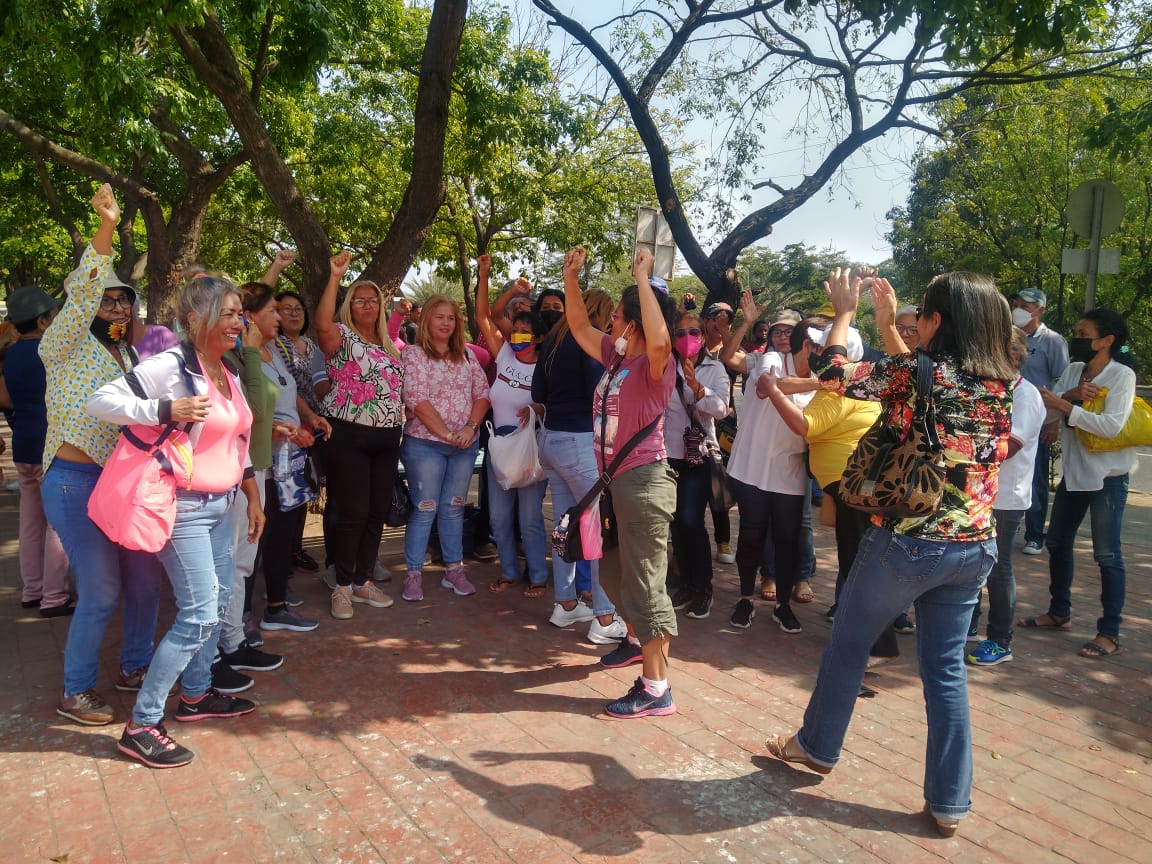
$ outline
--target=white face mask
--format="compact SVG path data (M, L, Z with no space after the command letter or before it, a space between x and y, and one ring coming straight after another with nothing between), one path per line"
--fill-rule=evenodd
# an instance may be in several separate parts
M614 345L615 350L618 355L623 356L625 355L629 339L628 336L632 325L629 324L622 335L615 340Z
M1031 323L1033 319L1032 313L1026 309L1019 307L1012 309L1011 316L1013 324L1021 328L1025 327Z

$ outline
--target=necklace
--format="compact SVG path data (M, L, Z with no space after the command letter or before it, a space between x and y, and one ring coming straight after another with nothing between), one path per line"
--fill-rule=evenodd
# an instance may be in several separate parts
M205 356L200 353L201 365L203 370L207 375L215 384L219 390L223 391L227 388L226 379L223 369L222 364L217 363L214 370L210 367Z

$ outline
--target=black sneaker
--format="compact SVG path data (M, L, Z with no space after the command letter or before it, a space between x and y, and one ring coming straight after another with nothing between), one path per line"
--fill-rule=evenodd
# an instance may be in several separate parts
M915 633L915 624L910 618L907 613L901 613L895 621L894 626L895 631L899 634L908 635Z
M620 668L642 662L642 650L640 646L632 643L627 638L620 642L617 648L602 657L599 663L606 668Z
M315 573L319 571L319 564L305 551L302 549L294 552L292 560L294 569L310 573Z
M802 626L788 604L782 604L775 607L773 613L773 620L777 622L781 630L786 633L793 634L802 632Z
M670 594L670 600L674 609L678 611L687 608L693 601L691 594L686 591L679 591Z
M697 598L693 601L687 612L687 617L697 619L704 619L708 618L712 604L712 595Z
M665 716L675 713L676 708L672 700L670 688L666 689L662 696L657 697L648 692L641 679L637 678L628 694L606 706L606 712L611 716L624 719L630 719L648 716Z
M836 604L833 604L826 612L824 617L830 622L834 622L837 606Z
M251 688L254 683L252 678L237 671L220 659L213 663L211 670L212 688L222 694L233 694L243 692Z
M737 603L730 620L732 626L742 629L749 629L752 620L755 616L755 609L752 601L742 597Z
M186 697L181 696L175 716L179 722L192 722L205 719L237 717L255 711L256 705L252 701L223 695L214 689L210 689L195 702L188 701Z
M236 651L221 654L221 661L234 670L259 671L270 671L280 668L283 663L283 656L262 651L249 645L246 641L242 641ZM217 687L222 692L230 692Z
M127 726L117 744L118 750L152 768L163 768L178 767L189 764L194 759L194 754L168 737L165 728L161 723L154 726L143 726L131 731Z

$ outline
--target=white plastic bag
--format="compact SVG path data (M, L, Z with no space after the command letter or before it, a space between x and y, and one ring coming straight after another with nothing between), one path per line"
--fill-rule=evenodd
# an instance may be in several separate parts
M529 486L545 479L546 475L540 464L537 437L537 425L536 416L533 411L529 421L515 431L503 436L496 436L491 421L487 423L489 433L488 452L494 475L502 489L507 490Z

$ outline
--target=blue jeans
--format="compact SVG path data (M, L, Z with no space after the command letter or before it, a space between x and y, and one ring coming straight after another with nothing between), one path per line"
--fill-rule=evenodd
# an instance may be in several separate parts
M1027 511L1021 510L1003 510L995 509L994 513L997 535L997 560L988 577L987 584L989 604L987 630L987 638L1009 649L1013 635L1016 601L1016 586L1013 569L1012 556L1014 541ZM981 604L978 596L971 623L972 627L977 628L981 612Z
M88 502L102 470L99 465L54 459L41 486L45 516L58 534L73 571L78 594L75 612L70 621L64 660L64 696L69 697L96 687L100 648L108 621L116 611L123 593L123 635L120 659L121 671L129 672L149 666L153 658L153 642L158 615L162 570L156 556L150 553L125 550L109 540L87 515Z
M177 611L173 625L158 646L133 708L133 720L140 725L155 725L163 721L165 700L176 680L182 676L182 692L191 700L197 699L211 687L211 666L215 656L221 626L234 585L233 532L231 509L237 489L224 493L206 493L178 490L176 502L176 518L171 538L158 553L171 582Z
M1126 587L1126 571L1120 543L1123 517L1129 486L1129 475L1104 478L1102 490L1088 492L1070 492L1062 480L1056 491L1047 538L1050 575L1050 615L1065 617L1071 615L1071 587L1074 573L1073 548L1076 535L1086 513L1090 511L1093 555L1101 574L1101 601L1104 614L1097 621L1097 633L1110 637L1119 637Z
M502 579L516 581L520 577L515 530L516 516L518 512L520 531L528 569L529 583L540 586L548 581L547 565L548 544L545 531L542 507L548 483L544 480L526 487L504 490L496 479L490 459L487 466L488 480L487 487L491 527L499 553Z
M862 682L870 646L895 617L915 600L917 621L916 640L928 725L924 797L936 817L961 818L969 811L972 780L972 750L964 652L973 607L996 557L995 541L943 542L911 538L872 526L864 536L854 565L842 592L831 637L823 655L817 679L797 741L811 760L828 767L837 763Z
M411 572L422 571L433 523L437 523L443 559L447 564L457 564L463 561L463 515L478 447L476 443L464 450L446 443L405 436L401 444L400 458L404 466L412 503L405 535L405 554L407 570Z
M550 430L545 427L541 431L539 441L541 463L548 475L551 492L554 521L558 520L570 507L574 506L596 482L599 476L596 464L592 432L575 433ZM576 600L575 564L566 562L553 554L552 560L554 600L561 603ZM598 561L591 561L593 611L597 616L613 614L616 609L600 585Z
M1045 522L1047 515L1049 499L1050 467L1050 446L1042 441L1037 446L1032 483L1031 507L1026 512L1024 537L1026 543L1035 543L1043 547L1045 540Z

